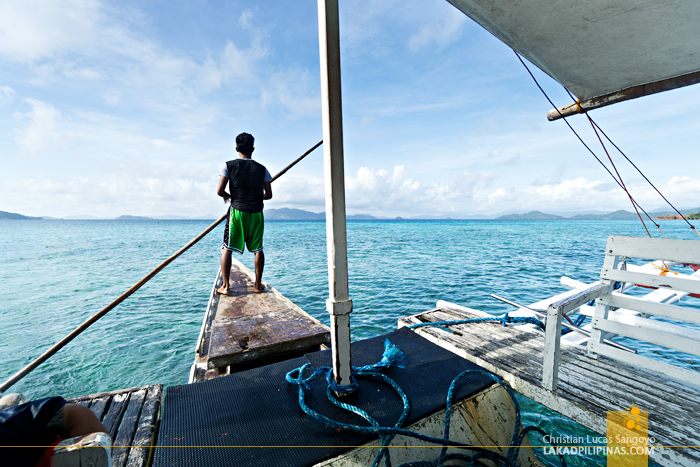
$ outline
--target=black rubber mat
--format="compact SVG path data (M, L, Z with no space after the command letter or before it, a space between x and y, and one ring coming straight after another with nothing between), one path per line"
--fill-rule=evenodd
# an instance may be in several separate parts
M377 437L337 431L304 414L299 407L297 386L288 384L285 379L286 373L308 362L315 368L330 365L330 351L325 351L195 384L168 387L164 397L162 417L153 466L158 467L193 466L308 466L343 453L359 445L379 439ZM479 367L429 342L404 328L383 336L352 343L353 366L359 366L379 362L384 350L384 340L388 339L405 353L404 368L394 368L382 372L398 383L409 398L411 411L405 426L444 408L450 382L462 371ZM393 426L403 410L401 400L390 386L371 379L361 378L359 391L342 399L365 410L384 426ZM367 426L364 420L332 405L326 400L326 382L318 377L305 397L308 406L334 420ZM473 375L466 380L458 392L457 401L492 385L494 381L482 375Z

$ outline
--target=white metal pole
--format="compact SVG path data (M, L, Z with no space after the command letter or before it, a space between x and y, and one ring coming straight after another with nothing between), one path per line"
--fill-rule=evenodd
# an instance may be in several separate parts
M351 381L350 330L350 314L352 310L352 302L349 298L348 285L346 222L345 203L341 84L339 34L338 0L318 0L320 57L323 124L325 192L326 196L326 219L329 285L329 298L327 302L327 309L330 314L333 376L336 382L341 385L349 385Z

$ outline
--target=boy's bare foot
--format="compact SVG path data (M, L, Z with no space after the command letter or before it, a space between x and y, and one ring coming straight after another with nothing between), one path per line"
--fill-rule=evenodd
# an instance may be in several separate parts
M263 292L264 288L262 285L263 284L255 284L254 287L254 291L255 293L259 293Z
M218 293L224 295L228 295L230 291L229 292L229 288L223 285L216 289L217 294Z

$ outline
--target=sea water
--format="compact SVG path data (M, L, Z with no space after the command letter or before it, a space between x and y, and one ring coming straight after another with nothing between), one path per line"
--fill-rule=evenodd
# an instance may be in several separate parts
M371 337L394 330L400 317L429 310L441 299L498 315L513 309L489 297L492 292L526 305L569 289L559 284L562 274L587 283L598 280L608 235L647 236L639 221L616 221L376 220L348 222L349 289L355 307L351 317L353 340ZM212 221L94 221L2 220L0 224L0 380L6 380L134 284L209 225ZM223 229L221 225L143 287L9 390L35 398L51 395L74 396L155 383L169 385L186 384L201 324L218 268ZM267 221L265 228L265 281L317 319L329 323L324 301L328 298L325 223L315 221ZM683 221L661 221L662 230L671 238L698 239ZM664 355L685 366L700 370L699 358L666 351ZM525 418L538 424L548 414L533 409ZM253 255L247 252L239 259L253 269ZM699 299L687 298L681 305L700 308ZM652 236L662 236L653 228Z

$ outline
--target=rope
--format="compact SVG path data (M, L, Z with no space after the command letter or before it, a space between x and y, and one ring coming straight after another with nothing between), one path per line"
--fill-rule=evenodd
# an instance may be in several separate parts
M576 132L566 118L559 110L540 85L539 83L519 54L514 49L514 52L533 80L552 107L558 112L560 116L574 134L583 145L593 156L609 174L618 185L619 187L624 189L621 183L583 140L580 135ZM634 204L641 209L650 221L651 221L660 229L659 225L655 223L649 214L630 196Z
M663 268L657 265L653 262L648 263L662 271L658 275L665 276L670 272L676 275L680 273L673 271L672 272L664 262L661 263L665 265Z
M626 155L610 138L590 116L587 112L580 107L578 98L576 101L577 109L579 113L585 113L600 141L596 128L602 133L605 137L617 150L637 171L649 184L664 200L673 210L677 212L693 231L700 237L700 233L695 228L679 210L675 208L672 204L660 191ZM660 232L667 238L669 237L664 233L659 224L655 223L651 217L645 212L647 216L655 225ZM564 88L573 101L574 97L568 89ZM601 140L601 143L607 155L607 151ZM615 167L611 160L611 164ZM633 200L633 205L636 204ZM610 158L609 153L608 156Z
M571 324L577 327L580 327L583 323L586 317L585 315L581 314L571 323ZM562 336L574 331L572 329L568 328L563 328L561 332ZM566 315L562 315L565 316L566 318Z
M517 459L520 447L527 433L531 431L545 432L535 427L528 427L521 430L520 408L514 393L498 376L484 370L466 370L451 381L446 400L444 434L442 438L433 437L402 428L410 410L408 398L395 381L385 375L373 370L401 367L400 363L405 355L387 339L385 343L385 349L382 359L377 364L360 367L352 367L352 375L360 377L367 377L380 380L392 387L402 400L403 408L401 415L395 424L390 427L381 426L370 414L360 408L340 401L333 394L332 369L328 367L320 367L307 377L303 377L304 372L312 366L308 363L287 373L285 378L287 382L298 386L300 408L305 413L328 427L357 433L379 435L382 445L371 466L376 467L383 460L386 467L391 467L390 453L388 447L395 435L402 435L443 446L437 461L417 461L403 464L399 467L443 467L446 461L459 460L468 461L471 466L486 465L481 460L490 460L499 466L510 467L517 467ZM516 415L514 432L506 456L478 447L459 444L449 440L450 424L454 396L457 385L468 376L476 374L487 376L505 389L513 403ZM305 391L311 388L314 379L322 375L326 376L327 383L326 394L329 401L336 406L358 415L367 421L371 426L363 426L338 422L315 411L305 404ZM456 453L447 454L447 447L464 449L476 453L470 456ZM563 456L559 455L562 466L567 466ZM354 390L358 389L357 384L353 377ZM426 323L434 325L440 325L445 323Z
M595 126L590 116L586 112L586 116L588 119L590 124L610 162L624 190L628 196L632 204L635 211L643 225L649 237L651 238L651 235L638 210L629 191L626 187L622 178L604 144L600 136L597 131Z
M620 153L640 174L664 200L670 207L676 211L696 234L700 237L700 234L697 230L679 210L674 207L660 191L656 187L642 172L626 155L607 135L598 125L598 124L593 121L593 123L600 131L605 137Z

